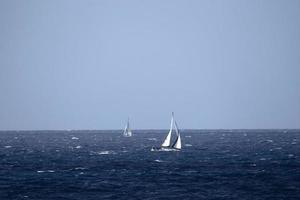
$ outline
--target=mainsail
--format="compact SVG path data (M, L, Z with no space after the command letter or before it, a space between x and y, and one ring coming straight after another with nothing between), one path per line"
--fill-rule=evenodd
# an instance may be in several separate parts
M171 123L169 132L162 145L160 146L165 147L169 147L170 146L171 138L172 131L173 127L174 119L174 113L172 113Z
M130 128L129 121L129 117L123 133L123 136L127 137L131 137L132 136L132 132Z

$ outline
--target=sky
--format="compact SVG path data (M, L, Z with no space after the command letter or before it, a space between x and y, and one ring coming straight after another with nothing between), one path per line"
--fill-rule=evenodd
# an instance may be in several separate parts
M168 129L172 110L180 128L191 129L211 129L300 128L300 1L296 0L202 0L125 0L33 0L0 0L0 130L81 129L122 129L130 116L132 129Z

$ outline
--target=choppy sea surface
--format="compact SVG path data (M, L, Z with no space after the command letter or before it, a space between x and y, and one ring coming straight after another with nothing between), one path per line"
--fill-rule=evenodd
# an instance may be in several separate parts
M210 200L214 199L243 200L273 200L300 199L300 130L182 130L182 137L183 148L181 152L150 152L151 146L160 146L168 131L148 131L135 131L133 137L125 138L121 136L122 131L0 131L0 199L61 200L67 200L138 199L197 199Z

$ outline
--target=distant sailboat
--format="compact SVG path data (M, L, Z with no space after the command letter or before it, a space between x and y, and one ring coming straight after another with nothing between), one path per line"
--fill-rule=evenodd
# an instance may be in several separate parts
M124 130L123 135L125 137L131 137L132 136L132 132L130 128L129 122L129 118L128 117L127 123Z
M160 148L152 148L151 151L180 151L182 147L181 142L181 138L177 123L176 122L174 119L174 113L172 112L171 122L171 126L168 134L165 139ZM174 126L176 134L176 135L177 136L175 140L171 145L171 138L173 127Z

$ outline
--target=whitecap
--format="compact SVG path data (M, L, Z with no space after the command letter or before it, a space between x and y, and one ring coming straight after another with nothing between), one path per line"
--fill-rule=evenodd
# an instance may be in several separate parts
M192 138L191 137L190 135L188 135L184 137L188 138Z
M260 158L261 161L265 161L267 159L265 158Z
M114 151L106 151L108 150L104 151L94 152L92 150L91 154L94 155L103 155L116 154Z
M253 163L249 165L252 166L254 167L257 166L255 163Z
M42 173L47 172L52 173L56 171L53 170L48 170L46 171L42 170L38 170L37 173Z
M293 142L290 144L294 145L298 143L297 142Z
M70 138L73 140L78 140L80 138L75 137Z
M193 145L191 144L185 144L185 146L190 147Z
M273 143L273 140L269 139L265 141L272 143Z
M159 163L164 161L157 159L153 161L158 162L159 162Z
M100 155L112 154L114 152L110 151L99 151L101 152L96 152Z
M3 147L7 148L11 148L13 146L8 145Z
M81 146L77 146L74 148L79 149L81 148Z
M283 147L277 147L274 149L279 150L283 149L281 148Z
M84 170L88 168L80 167L76 167L75 170Z
M147 138L148 140L153 141L157 141L157 139L155 138Z
M294 154L288 154L288 157L294 157Z

